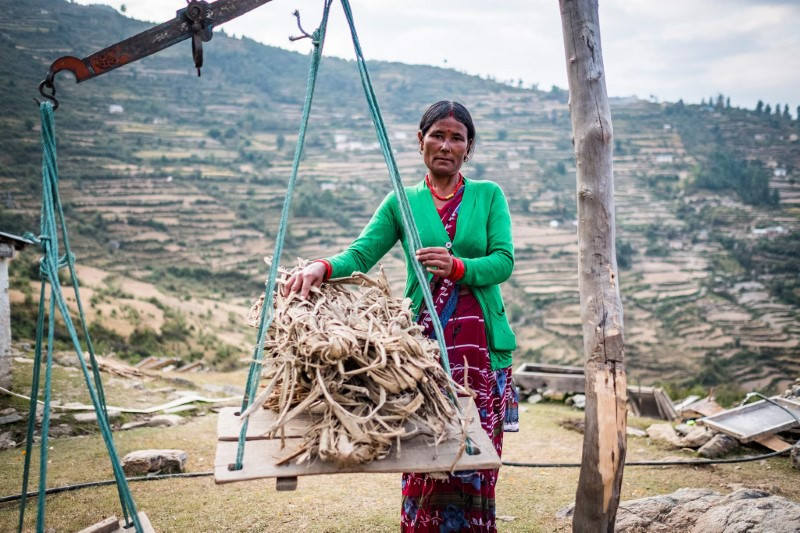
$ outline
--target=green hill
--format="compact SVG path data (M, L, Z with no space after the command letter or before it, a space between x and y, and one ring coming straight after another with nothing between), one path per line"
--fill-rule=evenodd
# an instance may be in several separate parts
M241 312L263 287L263 257L270 254L291 161L305 86L309 57L218 33L205 47L203 77L195 77L188 42L77 86L63 73L58 78L57 126L63 195L79 263L99 269L85 281L96 288L93 319L107 349L132 359L153 352L203 358L218 366L235 365L253 338L241 325ZM717 105L658 104L634 99L613 99L618 237L630 381L774 388L800 373L800 289L797 285L800 153L798 120ZM580 362L582 345L577 293L574 170L566 92L515 88L441 68L372 62L370 70L404 178L411 184L425 173L416 150L416 125L425 106L438 99L458 98L472 110L478 128L477 155L464 169L468 177L497 180L508 194L514 216L517 266L504 291L520 342L516 360ZM106 7L77 5L57 0L0 1L0 87L4 87L0 117L0 229L17 233L37 227L40 155L37 111L31 99L51 62L62 54L82 57L149 27ZM358 232L390 187L353 62L327 57L322 66L284 261L332 254L346 245ZM12 264L15 332L22 337L31 324L30 252ZM395 285L402 286L402 257L396 248L384 262Z

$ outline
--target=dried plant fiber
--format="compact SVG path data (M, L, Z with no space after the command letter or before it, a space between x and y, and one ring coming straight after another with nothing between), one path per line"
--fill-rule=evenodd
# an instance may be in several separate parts
M382 268L376 279L360 273L324 283L321 288L313 288L306 300L295 292L284 298L281 291L289 276L306 264L301 260L299 266L290 271L282 269L278 280L273 321L268 329L264 346L263 387L258 396L243 414L243 419L262 407L278 412L277 420L265 431L268 437L282 436L282 427L302 413L311 414L313 421L303 436L303 442L297 451L281 459L279 465L295 460L298 464L319 459L345 466L365 463L386 457L394 443L400 447L402 440L419 435L429 436L432 446L456 436L461 439L463 452L466 436L466 422L448 396L468 392L452 382L441 366L438 344L426 337L414 320L410 300L392 297L386 277ZM264 295L250 310L250 324L258 324Z

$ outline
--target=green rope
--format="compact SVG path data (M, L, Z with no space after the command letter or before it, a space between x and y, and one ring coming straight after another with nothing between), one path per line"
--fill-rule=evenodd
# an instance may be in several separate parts
M26 456L23 477L23 492L27 491L30 469L30 461L35 421L36 405L39 392L40 371L44 322L45 285L50 287L44 393L44 411L41 432L39 495L38 499L36 533L44 533L46 477L48 454L48 436L50 415L51 372L55 325L55 311L57 307L63 319L76 352L92 403L97 414L100 431L110 457L125 518L126 527L134 526L137 533L142 533L142 526L115 447L107 415L104 395L96 360L80 298L76 272L74 264L75 258L70 249L66 226L59 194L53 107L49 101L40 105L43 153L42 172L43 183L40 236L33 239L40 244L43 254L40 267L42 281L31 397L31 405L27 431ZM68 266L71 276L83 332L86 340L92 372L91 376L84 357L84 353L63 294L57 270ZM26 498L21 499L18 531L23 528ZM64 244L64 256L59 258L58 230L60 226Z
M278 269L280 263L291 204L293 190L297 179L313 97L327 26L328 16L332 0L326 0L320 25L312 36L314 48L312 54L302 115L290 177L288 183L269 273L265 288L265 300L260 313L257 340L252 361L250 365L242 406L242 412L253 402L258 385L263 356L266 332L274 317L273 301ZM249 419L245 419L240 430L236 460L231 469L241 470Z
M402 224L409 251L413 253L423 247L393 152L390 144L389 137L370 78L359 40L356 32L349 0L341 0L342 5L350 30L360 76L370 112L376 131L380 147L387 165L391 182L398 201ZM442 365L450 378L451 376L450 365L442 326L435 308L432 294L429 286L428 277L420 262L413 259L411 261L414 272L423 294L423 298L433 323L434 330L439 346Z

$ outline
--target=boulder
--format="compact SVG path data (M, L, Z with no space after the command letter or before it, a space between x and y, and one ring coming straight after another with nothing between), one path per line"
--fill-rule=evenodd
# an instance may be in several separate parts
M558 391L551 389L546 389L542 394L543 398L548 401L555 402L563 402L566 397L566 393Z
M716 435L698 450L699 455L705 458L716 458L721 457L738 448L740 443L734 438L721 433Z
M679 531L690 533L735 533L749 531L768 531L776 533L800 531L800 504L779 496L752 489L741 489L725 495L706 489L683 488L671 494L639 499L621 503L618 510L615 532L620 533L631 533L645 531L653 533L670 533Z
M52 438L66 437L75 435L75 429L71 425L67 424L60 424L49 427L49 436Z
M156 415L146 420L124 423L120 429L125 430L143 427L172 427L186 423L186 419L181 416L173 414L163 414L159 415Z
M657 423L650 426L646 429L647 434L652 440L673 448L682 448L681 439L677 434L671 424L667 423Z
M15 411L12 413L7 414L0 417L0 425L4 425L14 423L23 420L23 417Z
M124 472L129 476L141 476L151 474L159 474L180 473L184 472L188 456L186 452L181 450L161 450L152 449L148 450L140 450L129 453L123 458L122 465Z
M531 404L535 404L539 403L543 401L543 397L540 393L535 393L533 394L527 398L527 403Z
M14 435L11 431L7 432L0 433L0 451L14 448L18 445L14 440Z
M797 469L800 469L800 443L796 443L792 448L790 454L792 466Z
M647 432L643 430L634 427L628 426L626 428L626 435L630 436L639 437L645 437L647 436Z
M694 427L683 437L680 439L681 447L692 448L696 449L701 447L713 439L716 433L713 431L705 427Z
M586 396L583 394L577 394L571 397L570 396L571 403L574 407L581 410L585 409L586 401Z
M76 422L90 422L97 421L97 415L95 411L85 412L77 413L73 415ZM121 411L109 410L107 412L109 419L117 418L121 415Z

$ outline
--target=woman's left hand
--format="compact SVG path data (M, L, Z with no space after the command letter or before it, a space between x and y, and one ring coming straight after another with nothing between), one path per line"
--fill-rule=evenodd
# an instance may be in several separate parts
M453 258L448 249L444 247L429 247L416 250L416 259L426 267L428 271L435 275L446 277L452 273L453 267Z

